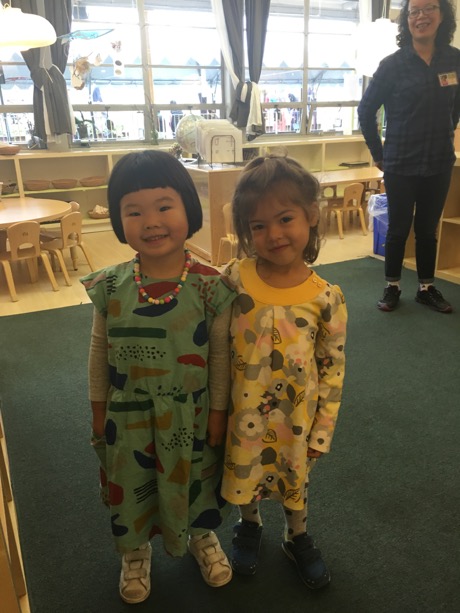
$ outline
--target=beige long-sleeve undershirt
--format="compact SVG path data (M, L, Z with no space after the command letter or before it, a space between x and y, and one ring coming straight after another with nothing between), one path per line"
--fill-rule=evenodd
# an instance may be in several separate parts
M215 317L211 326L209 334L209 353L208 357L210 408L223 411L228 409L230 378L229 328L231 316L231 305L221 314ZM106 402L109 388L108 347L106 319L94 308L88 368L89 372L89 397L91 402Z

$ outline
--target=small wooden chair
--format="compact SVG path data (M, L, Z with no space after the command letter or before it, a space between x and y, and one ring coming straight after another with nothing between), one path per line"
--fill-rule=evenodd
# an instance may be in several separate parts
M344 190L343 198L339 199L328 200L328 205L325 210L328 220L333 212L336 215L338 228L339 238L342 239L344 238L343 230L346 213L350 213L357 212L359 216L362 229L363 235L367 235L367 231L362 204L364 188L363 183L353 183L346 186Z
M18 301L18 297L16 291L12 273L11 263L21 260L25 260L28 267L31 282L37 281L38 275L38 258L42 258L41 259L54 291L58 291L59 289L49 261L48 255L41 251L39 239L40 231L40 226L38 222L29 221L31 222L21 222L13 224L7 228L6 234L9 245L9 250L2 250L0 253L0 260L3 266L6 280L12 301Z
M48 222L42 222L41 226L40 237L40 242L45 241L61 237L61 229L55 227L49 228L47 224L52 224L54 226L59 223L59 219ZM71 207L71 212L80 211L80 204L75 201L70 201L69 203Z
M60 223L60 235L55 238L50 238L46 237L41 242L41 249L50 253L54 263L54 256L58 261L67 285L71 285L71 281L63 257L63 250L69 247L74 270L78 270L76 250L79 246L92 272L95 270L91 259L85 245L82 240L82 214L78 211L68 213L68 214L61 218Z
M221 237L220 239L217 258L217 266L228 261L237 255L238 239L234 232L232 216L232 206L230 201L229 203L224 204L222 209L224 220L225 236ZM230 258L222 260L222 247L226 244L230 245Z

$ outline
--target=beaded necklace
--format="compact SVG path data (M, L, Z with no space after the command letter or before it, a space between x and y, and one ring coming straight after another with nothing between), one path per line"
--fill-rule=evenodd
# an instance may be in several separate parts
M182 288L185 282L191 266L191 253L187 249L184 250L185 258L185 264L179 281L176 287L171 294L163 298L153 298L147 293L142 284L142 280L140 272L140 265L139 254L137 253L134 259L133 274L134 272L134 280L139 289L139 292L146 301L152 304L159 305L166 304L176 297Z

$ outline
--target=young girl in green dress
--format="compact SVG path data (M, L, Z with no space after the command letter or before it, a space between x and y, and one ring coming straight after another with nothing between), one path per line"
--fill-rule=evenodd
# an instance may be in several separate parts
M238 296L233 305L231 328L232 350L232 387L222 492L225 499L239 506L241 519L234 529L232 564L234 571L246 575L255 574L262 533L262 521L258 506L261 500L272 499L282 503L286 524L282 549L295 564L303 582L314 590L330 582L329 572L307 529L307 488L310 469L317 458L329 451L341 400L345 361L344 349L347 315L344 299L340 289L324 280L308 267L317 258L320 242L318 230L319 213L318 200L319 185L315 178L292 158L269 156L256 158L246 166L240 178L232 201L234 226L241 246L248 257L229 264L225 273L237 287Z
M143 151L128 154L117 162L109 180L108 195L111 224L120 242L129 244L137 253L132 261L112 266L86 276L82 281L95 307L92 332L89 365L93 442L101 461L101 482L111 514L111 528L117 549L123 554L119 593L125 602L136 603L145 600L150 592L151 538L161 533L165 549L173 556L182 556L188 549L197 560L204 579L211 586L220 586L230 582L232 570L213 530L221 524L227 505L220 495L222 468L222 447L227 420L228 380L223 374L229 372L228 328L234 291L216 270L194 260L183 244L202 226L202 212L197 192L187 170L169 152Z

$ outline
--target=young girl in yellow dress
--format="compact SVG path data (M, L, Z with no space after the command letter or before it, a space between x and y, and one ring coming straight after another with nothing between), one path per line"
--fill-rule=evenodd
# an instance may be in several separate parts
M261 500L272 499L282 503L286 524L282 549L295 564L303 582L314 590L330 582L329 571L307 530L307 490L310 471L314 462L330 449L340 404L344 377L347 311L341 290L321 278L307 266L317 259L320 244L318 195L319 187L317 180L292 158L270 156L256 158L244 168L232 201L234 226L242 249L248 257L230 263L225 272L238 289L238 296L234 303L231 327L232 353L232 387L222 492L227 500L239 506L241 518L235 527L231 563L235 572L246 575L255 574L262 533L262 521L258 506Z
M184 246L186 240L201 228L203 211L193 182L184 166L170 154L158 150L129 153L114 166L108 186L109 207L112 226L120 242L129 244L137 253L132 261L115 265L89 275L82 280L95 307L90 354L90 396L93 418L93 443L101 460L101 472L111 516L111 527L116 546L123 556L119 588L122 599L129 604L146 600L150 592L151 539L158 534L162 535L164 547L172 556L182 556L188 549L198 561L204 581L215 588L231 581L232 570L213 530L221 524L228 505L220 494L223 443L227 419L228 381L221 373L229 371L228 329L234 292L218 271L194 260Z

